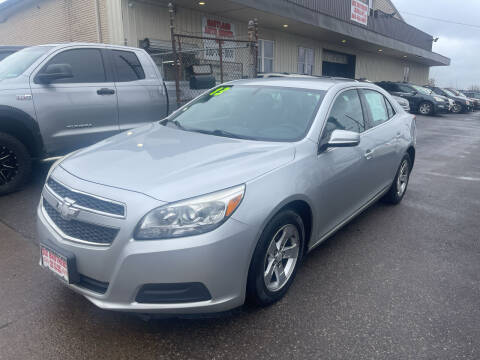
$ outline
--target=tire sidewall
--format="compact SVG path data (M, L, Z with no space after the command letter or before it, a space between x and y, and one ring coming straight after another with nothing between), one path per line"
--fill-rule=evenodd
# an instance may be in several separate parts
M399 203L403 198L407 192L410 178L411 171L412 169L410 156L407 153L402 159L398 168L394 181L392 185L392 189L394 196L395 203ZM401 196L398 195L398 177L400 176L400 172L402 165L406 160L408 164L408 173L407 182L405 190Z
M258 304L264 306L271 304L281 299L288 290L295 277L303 258L305 245L305 233L303 221L299 215L293 210L288 209L280 212L272 218L265 228L256 246L249 270L247 285L247 293L248 299L253 301ZM268 290L265 284L263 275L264 271L264 263L267 250L274 235L281 227L288 224L291 224L297 227L300 237L299 241L300 243L299 255L293 271L287 283L279 290L275 292Z

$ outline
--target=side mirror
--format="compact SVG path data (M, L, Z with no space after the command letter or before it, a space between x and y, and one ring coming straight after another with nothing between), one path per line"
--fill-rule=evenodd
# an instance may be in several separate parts
M334 130L331 134L329 140L322 144L320 144L319 151L322 152L328 148L345 147L354 147L360 144L360 134L355 132L343 130Z
M36 77L38 82L46 84L50 83L55 80L67 78L73 78L73 72L70 64L50 64L40 73Z

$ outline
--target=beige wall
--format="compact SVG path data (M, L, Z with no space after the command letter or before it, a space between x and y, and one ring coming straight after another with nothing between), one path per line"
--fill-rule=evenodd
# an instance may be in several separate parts
M367 78L373 81L387 80L396 81L403 81L404 67L410 66L410 81L419 84L424 84L428 81L429 67L420 64L386 56L326 43L289 33L288 31L278 31L270 29L260 28L259 33L259 38L271 40L275 42L274 72L297 72L298 47L300 46L314 49L315 57L314 75L322 75L322 50L327 49L356 55L356 78ZM168 9L164 6L160 6L150 2L129 1L134 5L128 8L127 0L123 0L123 14L125 34L128 40L128 45L138 46L138 41L147 37L158 40L170 41L169 18ZM197 35L201 35L202 13L188 9L178 8L175 20L177 32ZM234 23L237 37L246 38L247 32L247 24L228 20ZM388 5L390 1L384 0L377 0L377 4L381 1Z
M42 0L25 7L8 18L4 23L0 23L0 45L34 45L59 42L97 42L101 39L105 42L109 42L109 32L106 2L111 0L99 0L98 9L95 0Z

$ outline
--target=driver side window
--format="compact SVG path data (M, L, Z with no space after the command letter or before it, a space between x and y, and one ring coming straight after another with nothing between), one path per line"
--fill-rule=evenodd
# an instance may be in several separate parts
M345 130L360 133L364 132L366 129L360 98L357 90L347 90L339 95L336 99L327 120L324 131L322 136L322 140L329 140L331 133L335 130Z

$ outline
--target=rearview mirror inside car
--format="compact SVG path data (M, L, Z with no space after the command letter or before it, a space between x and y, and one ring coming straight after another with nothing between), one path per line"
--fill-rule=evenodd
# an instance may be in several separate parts
M73 73L71 65L67 64L50 64L40 73L36 77L37 81L41 83L47 84L55 80L67 78L73 78Z

